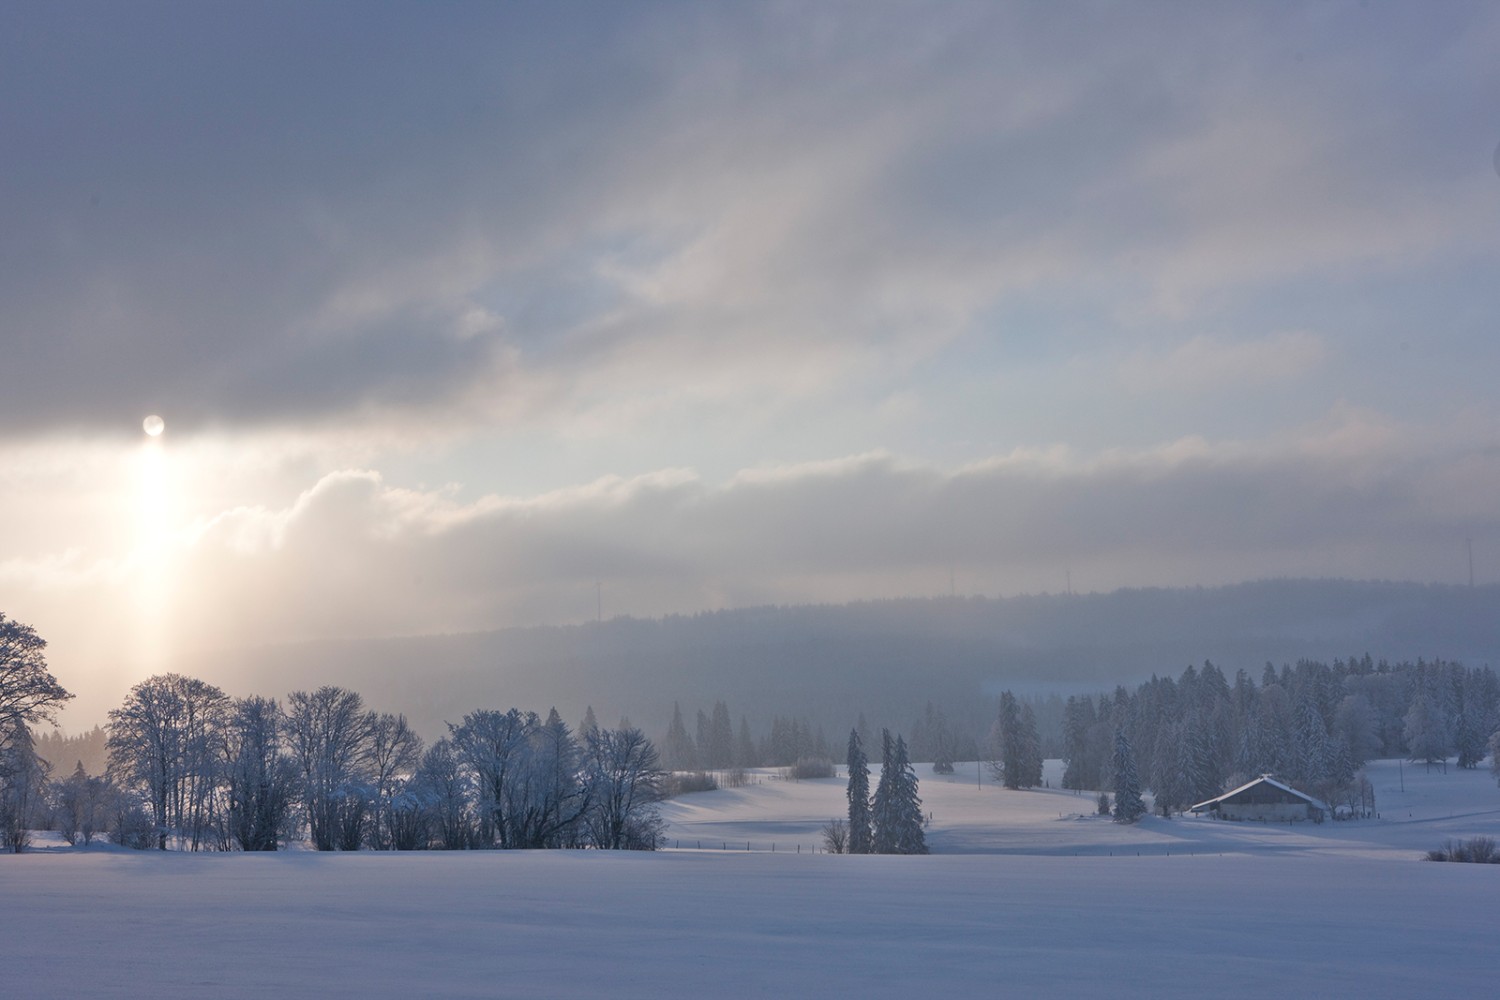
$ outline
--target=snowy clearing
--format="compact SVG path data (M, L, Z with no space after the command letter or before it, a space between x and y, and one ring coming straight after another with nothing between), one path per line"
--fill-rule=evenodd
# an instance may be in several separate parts
M1381 763L1372 767L1384 819L1365 823L1254 827L1202 819L1152 820L1130 829L1089 817L1092 799L1061 792L975 788L973 767L946 781L919 767L934 851L931 857L840 857L811 853L818 829L842 802L842 781L772 781L668 802L669 838L716 830L741 848L636 854L604 852L212 855L160 854L58 847L0 859L0 893L11 919L0 943L0 993L7 997L390 997L927 996L942 995L1174 997L1273 995L1462 998L1491 995L1500 967L1488 927L1500 889L1500 867L1418 862L1420 852L1450 837L1500 833L1500 793L1486 773L1433 773Z

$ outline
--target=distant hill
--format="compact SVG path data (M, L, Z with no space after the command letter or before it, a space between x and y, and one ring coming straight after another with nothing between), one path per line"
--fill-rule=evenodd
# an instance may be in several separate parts
M907 727L930 699L958 723L983 731L999 691L1007 687L1032 695L1102 690L1211 660L1228 674L1307 658L1329 660L1369 654L1379 659L1445 658L1475 665L1500 663L1500 584L1473 587L1331 580L1273 580L1214 588L1128 589L1103 594L907 599L829 605L751 608L647 620L625 618L574 626L523 628L469 634L301 643L220 656L200 675L235 691L275 695L328 683L354 687L376 708L403 712L430 739L474 708L519 706L544 711L553 704L574 724L590 703L604 724L626 715L653 735L664 731L675 699L687 714L725 699L736 721L744 713L758 731L775 715L803 716L835 738L863 711L872 726Z

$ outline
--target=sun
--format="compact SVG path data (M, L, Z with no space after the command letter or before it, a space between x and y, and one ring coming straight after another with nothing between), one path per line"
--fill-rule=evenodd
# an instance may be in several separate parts
M163 433L165 426L164 419L155 413L144 418L142 426L144 431L148 436L155 437L159 436Z

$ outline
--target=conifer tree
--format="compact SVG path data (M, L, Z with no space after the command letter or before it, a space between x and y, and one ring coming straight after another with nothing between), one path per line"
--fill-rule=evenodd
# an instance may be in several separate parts
M730 714L725 702L717 701L714 706L709 725L709 746L706 758L700 756L700 766L716 769L725 769L732 766L734 737Z
M695 745L684 724L679 704L674 701L673 714L663 745L663 764L667 770L680 771L693 770L697 768L699 761Z
M742 715L735 744L733 766L737 768L747 768L756 766L757 756L756 746L749 727L746 717Z
M998 761L991 766L1006 788L1016 789L1036 787L1042 783L1042 758L1034 710L1029 705L1019 702L1009 690L1002 692L995 731L998 742Z
M1114 813L1116 822L1133 823L1147 811L1143 799L1133 751L1123 729L1116 729L1114 756Z
M925 838L921 800L918 794L918 780L910 762L908 750L904 739L898 736L895 743L892 764L896 781L893 798L893 817L895 824L893 852L900 854L928 854Z
M1043 758L1035 711L1029 703L1021 703L1020 730L1018 737L1018 755L1019 783L1021 788L1033 788L1043 784Z
M888 730L882 730L882 772L875 794L873 816L875 853L896 854L927 854L917 779L911 765L905 740L898 736L893 740Z
M882 729L882 769L873 799L873 852L882 854L893 853L896 841L896 824L894 802L896 794L895 787L898 779L894 776L894 744L888 729Z
M848 853L855 854L871 853L873 849L873 837L869 787L869 774L867 760L857 728L851 730L847 753L848 785L847 789L848 809Z

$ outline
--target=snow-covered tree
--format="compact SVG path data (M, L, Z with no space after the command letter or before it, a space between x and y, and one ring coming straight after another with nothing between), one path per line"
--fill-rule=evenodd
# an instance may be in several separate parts
M674 702L672 718L665 737L662 750L663 764L667 770L678 771L694 770L699 766L697 748L684 723L679 703Z
M917 779L911 767L905 741L899 737L892 739L888 729L882 731L882 772L874 795L873 822L873 844L875 853L900 854L927 854Z
M996 779L1010 789L1031 788L1042 784L1042 758L1034 711L1029 704L1022 703L1008 690L1001 693L998 715L992 737L997 744L996 760L992 761L991 767Z
M81 840L85 846L89 845L96 834L104 830L107 820L107 798L109 791L103 779L88 775L80 760L68 778L54 784L55 807L54 812L58 829L68 844L75 845Z
M29 844L31 828L42 803L47 774L46 764L35 752L28 727L20 721L10 721L10 732L0 734L0 849L20 854Z
M478 839L482 846L514 847L518 845L515 833L507 823L507 794L511 777L522 768L531 732L540 723L535 714L513 708L507 711L481 710L467 714L459 725L449 724L452 743L460 759L472 777L477 793Z
M733 762L734 736L730 714L726 702L716 701L709 720L707 753L705 757L700 758L701 765L711 769L720 770L730 768Z
M371 740L377 716L364 710L362 697L354 691L326 685L310 693L298 691L287 696L286 729L292 756L300 772L303 801L312 842L316 850L357 849L362 842L371 794L369 759Z
M224 775L228 805L228 832L235 845L246 851L275 851L278 846L298 789L298 770L285 745L285 720L275 700L258 697L237 700L233 705L223 744L225 756Z
M423 827L436 846L448 850L466 849L472 845L475 824L470 803L473 784L450 740L445 738L434 742L424 754L411 790L421 811Z
M371 847L380 850L395 849L396 833L393 820L396 801L402 796L408 783L412 780L420 762L423 747L421 738L410 728L404 716L382 713L375 718L371 728L368 759L371 785L374 790L370 828L367 837Z
M221 746L226 727L229 699L220 689L203 681L173 673L151 677L132 688L121 708L109 711L110 772L118 783L140 793L147 802L156 832L156 847L164 851L173 835L190 851L214 845L206 839L215 832L221 772Z
M1326 781L1330 773L1330 750L1328 734L1322 716L1312 698L1305 694L1297 701L1293 738L1292 767L1289 775L1293 780L1306 785L1316 785Z
M1349 755L1357 768L1380 753L1380 740L1374 711L1366 695L1357 693L1344 696L1335 709L1333 736L1345 743Z
M1062 781L1062 788L1077 790L1096 788L1100 770L1100 762L1092 751L1092 732L1097 720L1092 697L1086 696L1070 696L1065 704L1063 733L1065 766Z
M851 729L846 758L848 781L846 794L848 803L848 853L855 854L871 853L873 849L873 836L870 797L868 764L858 729Z
M1404 718L1404 735L1408 750L1408 759L1429 764L1443 762L1453 751L1454 742L1452 731L1436 696L1430 691L1418 693L1413 699L1410 708Z
M575 846L579 838L578 829L590 804L588 787L579 778L582 761L581 749L554 707L545 721L531 730L524 753L509 782L505 797L506 826L512 846L534 849Z
M589 791L590 805L587 822L593 846L604 849L655 850L661 838L661 821L657 805L662 774L656 749L637 728L623 727L616 730L597 730L585 736L584 757L584 781Z
M45 722L55 722L57 708L73 696L61 686L47 669L44 653L46 643L33 628L10 619L0 612L0 741L19 736L19 725L30 727Z
M1146 812L1133 750L1123 728L1116 730L1113 759L1114 781L1114 817L1117 822L1133 823Z
M740 769L754 767L757 763L757 750L747 719L742 714L735 743L733 766Z
M927 854L928 850L925 840L924 821L918 789L918 780L910 762L907 747L903 738L898 736L895 743L894 766L896 775L899 779L893 804L896 822L895 854Z

